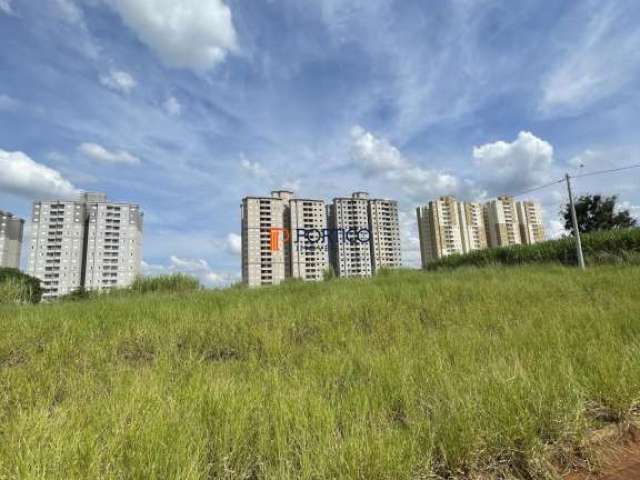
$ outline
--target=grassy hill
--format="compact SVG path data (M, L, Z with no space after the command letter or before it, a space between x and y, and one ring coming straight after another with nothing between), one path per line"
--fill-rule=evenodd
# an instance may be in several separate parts
M103 297L89 301L32 306L0 306L0 478L143 478L314 479L337 478L381 479L469 477L473 475L543 478L586 453L578 447L589 430L610 422L623 422L640 404L640 266L600 266L583 273L571 268L544 265L431 272L406 271L386 273L370 281L332 281L314 285L294 283L269 289Z

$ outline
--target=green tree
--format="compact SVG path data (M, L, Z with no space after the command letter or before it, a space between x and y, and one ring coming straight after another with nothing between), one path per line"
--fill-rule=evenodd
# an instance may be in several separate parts
M580 196L575 203L578 226L580 233L586 233L603 230L607 230L629 228L636 225L636 220L632 218L628 210L622 210L616 209L617 196L615 195L608 197L597 194ZM568 202L561 213L565 221L565 229L571 233L573 230L570 208Z

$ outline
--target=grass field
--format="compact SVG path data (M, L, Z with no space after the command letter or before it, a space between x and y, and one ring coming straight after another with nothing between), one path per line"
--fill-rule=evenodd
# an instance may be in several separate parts
M85 302L0 307L0 478L141 478L316 479L494 478L553 478L554 471L585 453L577 447L589 430L607 423L623 421L640 403L640 266L601 266L582 272L558 265L428 272L404 271L384 274L371 281L331 281L313 285L296 283L260 290L203 291L179 295L106 296Z

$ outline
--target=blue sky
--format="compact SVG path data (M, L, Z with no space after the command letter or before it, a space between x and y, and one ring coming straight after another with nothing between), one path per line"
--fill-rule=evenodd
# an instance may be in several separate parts
M140 203L145 212L145 272L185 271L199 276L208 286L222 285L239 278L239 207L242 196L267 194L273 188L291 188L304 197L332 198L360 190L401 202L403 255L407 266L419 264L413 208L444 193L472 200L518 192L560 178L565 171L576 173L640 163L640 3L634 0L551 2L537 1L295 0L0 0L0 208L28 217L33 199L73 197L80 190L106 191L111 199ZM576 192L616 193L635 217L640 216L640 170L576 180ZM559 235L558 211L565 198L562 185L526 195L543 203L549 235Z

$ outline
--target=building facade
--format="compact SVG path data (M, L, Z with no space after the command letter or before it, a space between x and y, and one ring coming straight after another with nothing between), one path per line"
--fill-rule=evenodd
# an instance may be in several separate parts
M417 215L422 263L424 268L429 263L448 255L465 253L463 239L463 225L461 225L461 210L459 202L453 196L444 196L423 206L417 208Z
M354 236L345 235L346 231L359 232L368 232L364 235L370 235L369 212L369 201L367 192L354 192L351 197L334 198L329 212L330 228L336 232L330 246L332 250L332 266L337 276L342 278L355 277L370 277L373 271L371 243L362 241Z
M540 206L532 201L516 202L510 197L503 196L483 204L476 202L460 202L451 196L446 196L417 208L417 216L422 264L425 268L429 263L451 254L463 254L489 247L497 247L544 241L544 231Z
M280 283L290 276L291 261L290 256L290 245L287 241L287 232L290 227L290 207L289 202L294 193L287 191L273 191L270 197L245 197L242 202L241 209L242 268L242 281L251 287L265 285L275 285ZM271 233L275 234L273 241L278 243L279 248L272 248Z
M38 201L33 203L32 222L32 237L28 263L28 273L41 280L44 298L53 298L70 293L82 287L91 290L106 290L116 287L128 287L139 273L142 256L142 237L143 215L138 205L109 202L104 193L85 193L76 201Z
M544 241L545 237L545 233L542 218L541 207L537 202L529 201L516 202L516 207L521 239L523 244L532 244Z
M516 207L516 203L512 197L502 196L488 202L484 206L484 217L487 230L487 235L490 247L495 247L516 245L522 243L520 229Z
M292 242L290 246L291 254L291 278L298 278L308 281L321 281L328 266L329 258L328 244L320 239L327 230L326 206L324 200L298 199L291 199L290 204L290 234Z
M20 269L21 252L23 239L24 225L24 220L15 216L8 212L0 210L0 267Z
M377 269L401 266L398 211L396 202L388 200L370 200L366 192L357 192L347 198L337 198L328 206L323 200L296 198L290 191L273 191L270 197L244 197L241 207L242 252L242 281L251 287L278 284L290 277L308 281L318 281L323 279L326 271L331 267L339 277L370 277Z
M397 268L401 266L400 236L398 206L396 201L381 199L371 199L368 205L368 213L371 236L371 249L372 273L376 273L380 268Z

